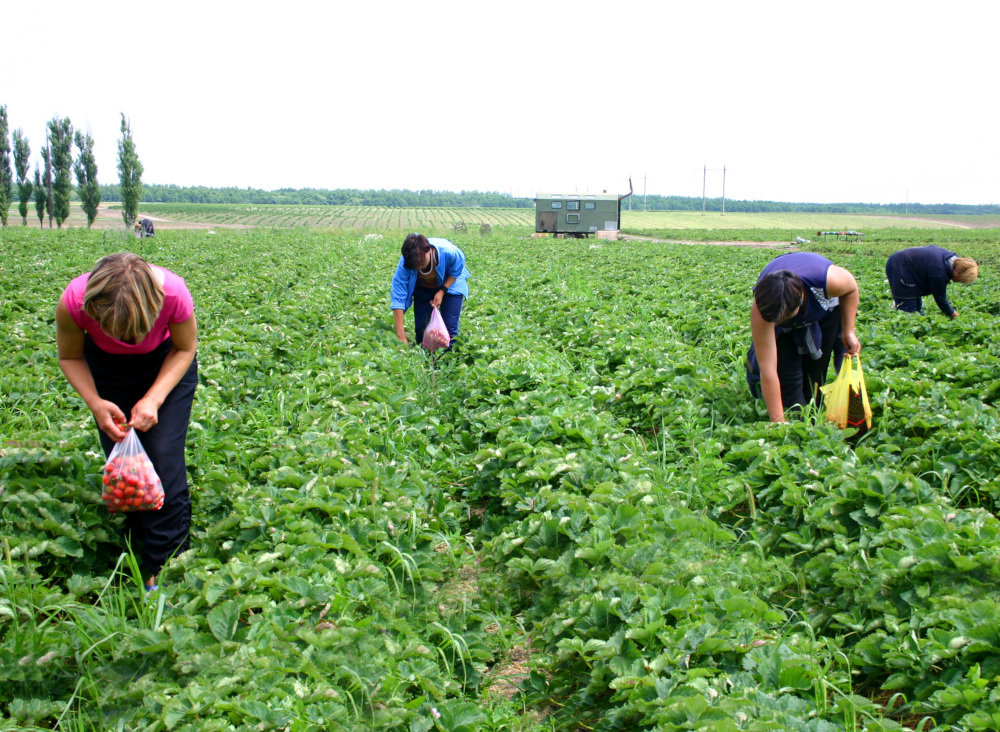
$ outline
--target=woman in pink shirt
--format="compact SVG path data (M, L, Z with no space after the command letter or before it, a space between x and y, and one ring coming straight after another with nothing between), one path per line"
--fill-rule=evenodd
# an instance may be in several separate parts
M126 535L141 542L141 562L147 590L157 589L156 577L170 556L188 549L191 514L184 449L194 392L197 384L197 331L191 295L183 279L166 269L152 266L136 254L120 253L103 257L91 272L74 278L61 296L56 311L58 362L68 380L93 413L105 455L125 436L124 423L143 433L140 439L163 485L165 497L161 510L135 512L126 514Z

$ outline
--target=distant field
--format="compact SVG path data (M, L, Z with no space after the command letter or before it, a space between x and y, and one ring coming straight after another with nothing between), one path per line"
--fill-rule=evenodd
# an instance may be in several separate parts
M165 227L175 222L180 223L225 226L268 227L317 227L361 229L453 228L459 222L478 229L483 223L495 227L526 226L533 225L533 210L521 209L419 208L400 208L357 206L184 204L147 204L142 207L143 213L162 220Z
M309 227L368 230L389 229L449 230L464 222L469 233L477 233L485 224L492 228L534 227L534 209L460 208L403 208L348 206L304 206L227 204L184 204L152 203L141 206L141 214L155 220L157 228L266 227L288 228ZM894 229L975 229L1000 227L1000 216L889 216L801 213L749 213L649 212L624 210L622 214L622 230L627 233L644 234L658 231L768 229L793 231L807 237L819 231ZM99 228L122 227L120 203L104 205L94 227ZM76 228L87 225L79 204L74 204L66 226ZM21 219L13 208L9 223L17 225ZM37 217L30 216L29 225L38 226Z
M684 211L676 212L638 212L622 211L622 231L641 229L748 229L760 228L817 231L832 231L881 229L888 228L941 228L984 228L1000 226L1000 216L971 217L967 216L889 216L813 213L705 213Z
M450 228L460 221L474 228L486 223L493 227L534 227L534 209L414 208L409 209L370 207L192 204L146 204L142 209L145 214L164 219L164 227L176 222L230 226L322 227L367 229ZM790 213L730 214L690 212L646 212L622 211L622 230L629 231L676 229L749 229L860 230L880 228L955 228L1000 226L1000 216L978 217L895 217Z

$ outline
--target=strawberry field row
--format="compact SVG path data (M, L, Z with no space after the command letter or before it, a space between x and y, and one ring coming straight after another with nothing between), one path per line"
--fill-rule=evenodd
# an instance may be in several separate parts
M749 289L772 250L640 243L532 240L528 233L458 238L472 271L460 346L437 363L394 341L387 292L402 234L362 237L298 229L167 233L154 240L115 242L98 232L4 232L2 331L11 356L0 372L5 443L0 454L0 524L3 536L0 663L8 683L0 695L11 716L0 728L113 727L132 729L531 729L543 715L552 729L805 729L996 728L1000 645L995 629L997 577L998 348L991 336L999 306L996 235L977 231L954 245L983 263L981 281L954 294L961 319L894 314L882 271L887 251L926 234L889 232L869 243L831 245L827 255L856 274L862 294L858 328L877 428L854 446L836 429L809 421L773 426L746 393L741 360L749 341ZM144 606L122 571L116 519L106 516L97 485L101 462L94 427L55 363L52 312L61 287L105 252L128 245L187 278L198 313L200 381L189 439L189 468L195 503L193 549L167 566L161 605ZM505 663L515 645L529 649L529 668L515 676ZM522 690L513 703L495 691L505 679Z

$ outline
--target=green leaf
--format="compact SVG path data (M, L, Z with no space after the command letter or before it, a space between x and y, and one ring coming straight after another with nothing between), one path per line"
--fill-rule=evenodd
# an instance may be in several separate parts
M193 706L192 702L183 696L170 701L165 705L163 713L163 721L168 729L172 729L192 710Z
M238 603L233 600L229 600L212 609L208 614L208 621L211 633L221 642L231 641L235 635L237 624L239 619L240 607Z
M788 689L806 690L811 688L812 684L811 678L807 672L802 666L794 665L785 665L780 670L778 676L778 683L780 687Z
M61 536L54 541L62 550L66 555L74 557L82 557L84 554L83 548L80 542L69 537Z

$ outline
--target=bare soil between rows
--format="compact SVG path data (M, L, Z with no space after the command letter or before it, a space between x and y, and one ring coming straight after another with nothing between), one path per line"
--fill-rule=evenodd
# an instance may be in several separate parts
M240 229L252 228L243 224L226 224L179 221L155 216L143 213L140 206L139 218L148 218L154 222L155 229L184 229L191 230L221 228ZM94 223L94 228L120 228L124 226L121 208L114 208L101 204L98 208L98 213ZM70 225L75 225L71 218Z
M775 241L769 242L745 241L711 241L668 239L644 236L622 235L619 241L640 241L647 242L692 245L725 246L770 249L795 249L798 245L793 242L779 242Z

